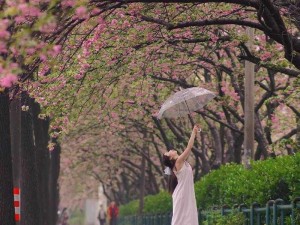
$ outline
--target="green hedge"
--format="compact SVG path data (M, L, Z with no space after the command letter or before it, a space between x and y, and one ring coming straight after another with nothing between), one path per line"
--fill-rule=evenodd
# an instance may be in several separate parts
M230 205L244 203L248 205L254 202L264 204L271 199L281 198L286 201L289 201L295 197L300 195L300 153L293 156L289 156L279 157L262 161L256 161L251 163L251 170L246 170L242 165L232 164L223 165L220 169L213 171L205 176L199 181L195 183L195 190L198 208L206 209L215 206L219 207L225 204ZM145 197L145 202L144 213L164 213L172 210L171 201L171 197L167 192L163 191L158 194ZM120 211L121 215L130 215L137 214L139 205L138 200L136 200L120 207Z
M162 213L166 213L171 211L172 209L172 200L171 196L168 192L164 191L163 191L156 195L150 195L145 197L145 202L144 213L158 213L156 212Z
M244 203L249 205L254 202L264 204L271 199L281 198L286 201L289 201L295 197L300 195L300 155L299 153L293 156L278 157L275 159L270 159L263 161L258 161L252 162L250 170L244 169L242 165L231 164L223 166L218 170L213 171L195 184L196 200L197 198L198 207L203 208L208 208L212 206L220 206L225 204L230 205Z
M164 191L161 191L161 192L155 195L149 195L144 198L144 208L143 212L146 213L150 214L159 213L166 213L171 211L172 209L172 201L171 196L168 192ZM134 215L138 213L139 206L139 202L138 200L134 200L125 205L121 205L120 208L120 215L124 216L127 215Z
M77 210L73 211L70 215L70 217L68 221L69 225L79 225L84 224L84 216L85 216L83 211L79 210Z
M134 200L125 205L121 205L120 208L120 214L121 216L134 215L138 213L139 203L139 201L138 200Z
M245 217L245 216L243 213L239 212L231 213L224 216L223 216L218 212L214 212L216 213L210 213L206 219L202 224L205 225L244 225Z

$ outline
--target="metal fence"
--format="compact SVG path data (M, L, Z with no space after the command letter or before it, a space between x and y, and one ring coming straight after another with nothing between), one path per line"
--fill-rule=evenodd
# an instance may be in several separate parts
M268 201L266 205L263 207L256 203L254 203L249 207L243 204L241 205L236 205L231 208L224 206L220 209L215 209L203 211L204 210L199 210L198 214L199 216L199 225L216 225L216 217L239 214L243 214L244 221L243 222L244 225L300 225L300 197L293 200L290 204L284 204L284 201L282 199L272 200ZM170 212L165 214L137 215L121 217L119 221L118 225L170 225L172 216Z

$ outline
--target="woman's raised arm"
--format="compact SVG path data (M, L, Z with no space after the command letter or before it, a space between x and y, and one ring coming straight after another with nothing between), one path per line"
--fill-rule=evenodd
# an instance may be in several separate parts
M200 128L199 125L195 125L193 129L187 146L183 153L180 155L176 161L176 169L179 171L183 165L184 162L188 157L191 152L192 148L193 147L195 138L197 133Z

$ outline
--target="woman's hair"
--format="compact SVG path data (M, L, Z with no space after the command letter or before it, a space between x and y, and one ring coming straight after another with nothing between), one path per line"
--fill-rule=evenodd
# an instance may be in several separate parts
M173 171L173 169L175 166L176 160L172 159L170 159L170 157L165 155L164 153L163 158L163 164L171 169L171 175L169 176L168 183L168 189L169 193L173 194L174 191L178 183L177 177L176 176Z

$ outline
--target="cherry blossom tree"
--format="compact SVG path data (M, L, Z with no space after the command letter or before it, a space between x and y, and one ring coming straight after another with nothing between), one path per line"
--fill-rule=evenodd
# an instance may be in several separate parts
M180 88L200 86L210 89L218 94L216 100L194 116L201 124L204 131L198 139L193 150L193 165L196 179L227 162L241 162L244 119L243 105L244 101L243 71L245 59L256 63L256 98L255 119L256 159L265 158L273 154L291 154L296 148L295 136L299 130L299 113L297 93L299 93L299 61L297 11L299 6L298 2L243 1L85 1L66 0L58 2L52 1L7 2L2 5L3 12L0 36L2 75L0 85L15 94L19 89L28 91L43 107L40 117L51 116L51 137L56 138L63 134L61 185L63 201L74 199L80 204L82 197L96 194L91 191L101 182L104 186L108 197L124 202L139 196L135 188L141 184L141 161L145 158L146 166L145 180L154 185L146 187L146 193L154 193L165 186L160 155L169 148L184 149L192 124L186 119L157 121L155 114L166 97ZM246 46L245 26L256 28L254 48L249 50ZM288 152L278 152L276 145L284 145ZM54 148L53 143L49 143L49 149ZM74 188L68 194L68 187ZM75 193L82 194L71 197Z

